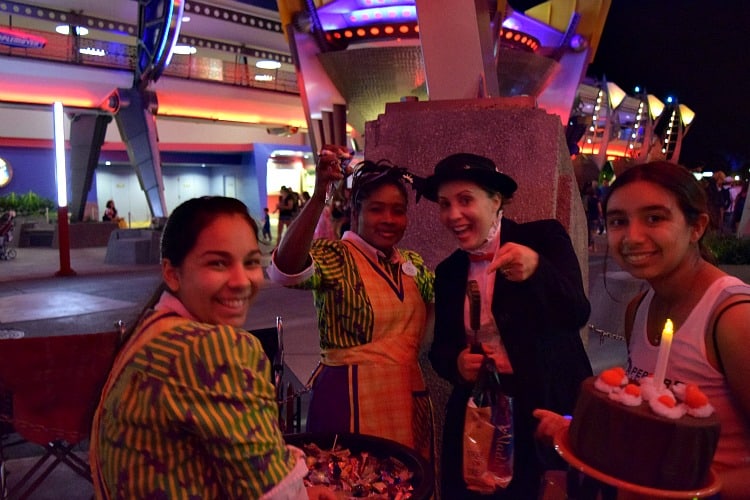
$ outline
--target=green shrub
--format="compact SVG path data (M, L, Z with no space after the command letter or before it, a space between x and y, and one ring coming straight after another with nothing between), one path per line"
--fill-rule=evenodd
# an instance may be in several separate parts
M34 192L30 191L21 195L15 193L11 193L5 196L0 196L0 212L4 212L10 210L14 210L19 215L35 215L44 214L46 209L53 210L56 206L54 201L50 199L42 197Z
M719 265L746 265L750 264L750 239L742 239L738 238L733 235L724 235L710 234L705 237L704 242L713 255Z

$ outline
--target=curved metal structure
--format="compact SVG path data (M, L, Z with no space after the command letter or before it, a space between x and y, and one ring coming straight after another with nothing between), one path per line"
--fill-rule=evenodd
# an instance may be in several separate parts
M185 5L184 0L139 0L139 15L137 53L137 61L134 86L145 90L149 83L157 81L170 61L173 48L178 38Z

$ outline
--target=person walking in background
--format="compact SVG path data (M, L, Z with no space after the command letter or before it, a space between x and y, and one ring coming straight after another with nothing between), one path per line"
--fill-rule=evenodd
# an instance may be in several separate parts
M279 201L276 210L278 214L277 238L276 245L278 246L283 235L284 229L289 227L289 226L296 216L299 207L297 195L290 187L282 186L280 190Z
M627 308L624 329L629 351L627 374L633 380L654 372L663 328L667 319L672 319L674 330L665 380L669 386L676 383L695 384L706 394L720 421L721 431L712 466L722 480L721 500L750 498L750 339L747 326L750 322L750 286L715 266L703 242L710 220L705 190L683 166L661 161L633 166L618 176L604 205L609 247L616 262L634 277L648 281L650 288L633 299ZM540 418L539 435L548 441L560 427L570 425L562 416L539 409L535 414Z
M503 208L517 189L516 181L497 170L493 160L471 153L459 153L447 157L436 164L433 175L425 180L424 197L438 204L439 220L455 238L459 248L437 266L435 274L436 313L434 339L428 356L436 372L453 385L446 412L443 439L441 481L443 499L537 499L542 472L557 456L539 456L534 436L536 422L531 412L540 406L557 408L558 412L572 412L581 382L592 373L579 331L589 318L590 306L585 294L579 263L570 239L563 226L557 220L542 220L519 224L503 216ZM513 398L514 462L513 478L507 488L484 494L468 490L462 474L462 444L466 406L486 354L492 359L500 375L503 390ZM477 282L481 298L479 331L471 329L466 289L469 279ZM470 344L480 342L482 353L471 352Z
M598 195L597 191L593 184L596 181L592 181L592 183L588 183L584 189L583 196L583 203L587 218L588 238L588 246L591 251L595 250L595 235L601 233L601 223L603 215L601 204L601 200Z
M302 191L300 198L299 205L299 207L300 211L302 207L309 201L310 197L310 195L308 191Z
M735 199L734 206L731 229L732 233L736 235L739 229L739 225L742 218L742 214L744 210L748 189L748 181L742 181L741 188Z
M269 208L265 206L264 210L264 214L262 228L262 233L261 240L266 243L270 243L272 240Z
M601 182L597 188L597 196L601 204L609 194L609 190L610 180L607 178L603 178ZM603 211L600 215L599 224L598 234L602 234L606 233L606 228L603 215Z
M257 226L240 200L223 197L204 197L185 201L169 215L161 241L162 273L163 283L143 312L117 356L96 410L91 436L90 460L96 498L187 498L288 499L317 498L331 500L336 498L329 489L318 487L305 488L303 480L308 471L302 451L286 445L278 425L278 409L268 360L258 339L241 328L264 279L257 238Z
M320 363L310 381L312 393L307 420L307 431L312 432L349 432L373 435L393 440L416 450L428 459L432 459L432 413L427 391L417 359L420 345L424 337L433 298L433 274L418 253L396 247L407 227L408 181L405 170L382 163L362 162L352 175L351 202L352 230L345 233L341 239L313 239L313 232L326 203L326 194L330 185L344 179L340 158L348 153L344 147L326 146L320 155L316 168L315 188L310 198L273 255L268 274L272 280L283 285L312 290L318 319L321 353Z
M723 171L719 170L713 174L711 181L707 183L705 190L707 196L710 219L710 230L717 232L721 232L723 227L724 213L729 207L730 203L730 198L729 191L723 188L726 175Z

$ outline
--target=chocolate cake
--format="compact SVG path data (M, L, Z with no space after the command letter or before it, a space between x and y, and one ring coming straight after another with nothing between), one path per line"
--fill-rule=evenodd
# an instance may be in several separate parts
M646 401L636 406L626 406L594 387L596 377L589 377L582 385L569 431L570 446L575 455L586 464L606 474L637 485L666 490L689 490L703 487L706 483L709 470L719 437L720 425L715 414L705 417L694 417L687 414L677 419L666 418L655 414Z

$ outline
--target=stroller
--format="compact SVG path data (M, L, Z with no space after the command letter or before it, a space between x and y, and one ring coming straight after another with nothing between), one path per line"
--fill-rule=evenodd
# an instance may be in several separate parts
M10 260L16 258L16 249L11 247L10 244L13 239L15 212L11 210L2 214L0 217L0 260Z

